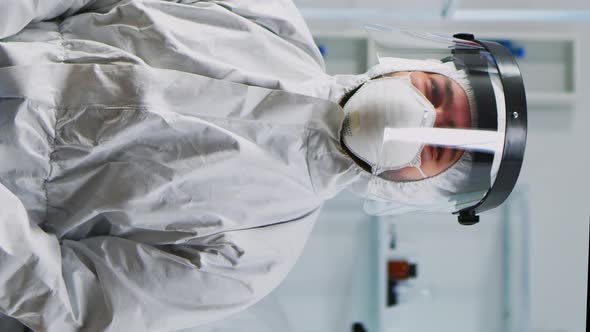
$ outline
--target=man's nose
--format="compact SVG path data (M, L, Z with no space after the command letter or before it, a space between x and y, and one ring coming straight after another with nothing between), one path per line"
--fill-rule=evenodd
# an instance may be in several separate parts
M440 107L435 109L435 113L436 117L435 118L434 127L440 128L444 128L448 127L448 116L447 112L445 112L443 108Z

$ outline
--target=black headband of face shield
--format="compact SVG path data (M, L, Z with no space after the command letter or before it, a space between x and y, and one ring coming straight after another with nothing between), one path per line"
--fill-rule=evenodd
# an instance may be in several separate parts
M475 40L472 34L456 34L454 38L477 42L483 49L467 48L458 43L454 49L452 59L458 67L466 71L476 100L477 114L477 128L481 129L498 130L497 116L498 109L488 67L492 65L497 72L502 83L506 110L506 126L504 147L499 168L494 183L490 186L491 169L494 156L490 154L474 152L473 157L474 168L468 182L473 189L490 187L480 202L456 212L460 223L466 225L476 224L479 220L478 213L495 208L505 201L512 191L519 176L525 149L527 125L526 100L524 86L519 68L513 56L506 48L495 42Z

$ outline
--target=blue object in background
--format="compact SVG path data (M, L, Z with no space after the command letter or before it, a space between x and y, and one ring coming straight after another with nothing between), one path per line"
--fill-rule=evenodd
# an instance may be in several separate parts
M514 45L512 41L508 40L492 40L500 44L505 47L517 58L523 58L525 55L525 49L522 47L518 47Z
M317 46L323 58L324 57L325 57L326 52L326 48L325 45L321 44L318 44Z

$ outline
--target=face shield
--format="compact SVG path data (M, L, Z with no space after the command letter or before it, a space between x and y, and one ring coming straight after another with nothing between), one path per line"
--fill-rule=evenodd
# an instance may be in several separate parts
M496 207L507 198L515 184L521 167L526 137L526 100L520 72L512 55L497 43L475 40L472 35L462 34L451 37L416 33L385 27L370 26L368 30L378 55L379 64L369 71L370 80L353 92L344 105L346 115L341 134L342 142L354 159L372 174L366 188L365 212L375 215L391 215L417 211L441 211L459 214L460 223L471 224L478 221L477 213Z

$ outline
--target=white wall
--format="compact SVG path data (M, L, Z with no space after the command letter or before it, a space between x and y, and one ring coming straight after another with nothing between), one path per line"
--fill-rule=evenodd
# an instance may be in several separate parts
M535 10L542 9L558 9L567 10L586 9L590 9L590 2L586 0L562 0L558 1L552 0L497 0L493 1L485 0L455 0L459 8L480 9L531 9Z
M581 99L570 109L560 108L534 109L529 112L529 136L526 156L521 183L528 185L531 223L531 241L530 245L532 320L532 326L539 330L581 332L585 330L588 259L588 229L590 214L590 111L587 98L590 94L590 67L583 60L578 70L581 77ZM577 25L572 27L580 38L581 59L590 59L590 37L584 32L590 30L590 25Z

